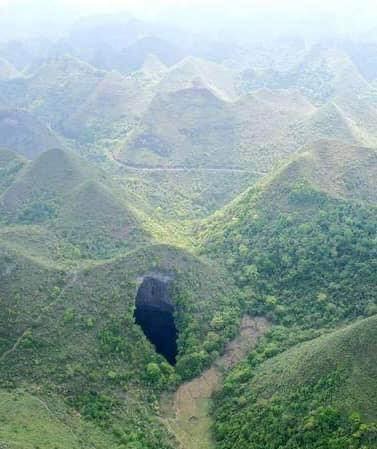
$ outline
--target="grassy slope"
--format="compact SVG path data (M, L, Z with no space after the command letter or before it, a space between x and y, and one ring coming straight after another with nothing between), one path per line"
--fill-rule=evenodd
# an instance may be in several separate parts
M55 239L60 239L62 251L66 246L66 258L90 257L101 258L134 248L140 244L150 241L149 232L143 226L132 207L118 195L117 191L104 173L90 166L84 161L73 154L59 150L52 150L42 154L37 160L25 167L1 197L1 210L8 226L31 225L43 226L46 230L46 235L55 235ZM20 229L15 227L13 233Z
M252 357L228 376L222 394L218 397L215 412L217 420L215 427L219 448L241 448L266 449L282 447L287 448L311 448L329 447L334 448L353 447L374 448L377 442L377 437L375 424L377 420L377 400L375 384L377 363L376 354L377 317L375 316L357 322L345 328L305 343L270 359L256 367ZM369 428L361 423L369 423Z
M214 94L210 89L198 85L166 94L156 95L143 119L140 128L131 133L119 157L128 163L149 166L167 166L241 168L259 172L270 169L273 163L298 148L299 144L290 129L291 125L298 121L309 119L316 109L296 91L264 91L243 97L233 103L227 102Z
M23 156L28 159L33 159L43 151L54 148L60 147L62 143L58 136L33 114L24 110L10 109L0 110L0 146L13 151Z
M338 48L319 44L312 47L294 64L286 68L281 67L273 69L251 70L246 70L241 78L244 91L251 91L262 87L266 87L274 89L279 88L297 88L313 101L317 104L321 105L339 95L346 95L349 97L353 97L367 86L367 82L360 73L355 65L347 54Z
M38 121L49 124L56 133L77 141L86 146L97 145L102 138L114 140L124 138L151 101L158 83L164 75L164 71L152 72L147 66L139 71L124 76L117 72L109 72L101 71L76 58L67 55L48 59L41 64L33 74L27 77L2 81L1 103L11 108L18 108L29 112L28 127L19 125L18 130L30 133L21 141L17 140L18 146L29 144L28 151L32 150L31 135L35 140L38 135L46 137L34 142L44 150L51 147L47 138L47 132ZM8 125L7 134L11 135L12 128ZM34 117L34 127L32 121Z
M116 440L91 423L87 422L78 415L71 412L58 396L40 397L37 392L32 394L22 389L10 392L2 390L0 392L0 418L1 422L0 435L0 441L10 449L33 449L37 446L41 449L72 449L101 448L105 447L113 449L119 447Z
M13 182L17 174L25 164L26 162L23 158L8 150L0 149L0 193L7 189Z
M245 190L256 178L247 172L232 172L228 173L218 172L209 173L205 171L134 171L122 170L119 177L119 183L122 187L125 195L132 198L151 216L157 217L160 221L169 223L180 222L181 227L184 220L188 220L204 218L229 202L240 192Z

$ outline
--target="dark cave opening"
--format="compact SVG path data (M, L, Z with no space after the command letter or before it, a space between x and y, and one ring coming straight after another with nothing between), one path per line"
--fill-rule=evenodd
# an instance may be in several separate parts
M175 365L177 353L177 338L178 334L174 320L174 307L171 301L169 293L169 283L166 279L149 276L144 278L138 290L136 298L135 317L136 324L140 325L144 333L149 340L155 347L157 352L165 357L170 364Z

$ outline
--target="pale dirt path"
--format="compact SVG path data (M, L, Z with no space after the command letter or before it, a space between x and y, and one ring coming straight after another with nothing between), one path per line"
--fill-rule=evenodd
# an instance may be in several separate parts
M109 151L109 155L110 159L122 166L127 170L131 171L150 172L202 172L217 173L215 172L224 173L246 173L258 175L264 175L267 173L256 173L256 172L238 167L230 168L232 167L196 167L174 166L157 166L153 167L129 164L124 162L111 151Z
M208 369L199 377L180 386L174 395L164 396L161 401L161 413L163 422L179 443L178 449L213 449L214 445L211 437L210 428L212 423L209 412L212 395L221 387L224 371L232 367L244 358L256 345L258 338L265 334L271 325L263 318L252 318L247 316L242 319L240 335L228 344L223 355Z

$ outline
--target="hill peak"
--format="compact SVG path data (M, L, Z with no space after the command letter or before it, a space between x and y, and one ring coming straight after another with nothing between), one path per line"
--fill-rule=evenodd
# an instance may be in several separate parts
M165 73L168 69L166 65L162 63L162 62L155 54L149 53L146 57L144 61L143 65L141 69L143 73L155 75L156 74L161 74Z

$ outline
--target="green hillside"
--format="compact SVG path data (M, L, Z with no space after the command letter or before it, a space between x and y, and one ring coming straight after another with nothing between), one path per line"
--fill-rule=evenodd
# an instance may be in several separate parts
M0 146L7 149L15 152L23 156L28 159L33 159L42 152L54 148L61 147L62 143L58 136L42 122L32 114L24 110L9 110L0 110Z
M149 242L151 238L132 207L119 197L104 173L90 166L83 160L71 153L56 149L44 153L37 159L24 168L0 198L0 207L4 224L13 229L14 234L20 231L18 242L25 238L26 250L31 234L19 226L30 227L33 234L32 226L39 225L43 226L47 235L51 235L53 240L60 239L59 250L62 259L103 258L132 249L143 243Z
M202 251L213 255L222 260L235 275L244 292L245 305L250 312L266 314L273 319L288 325L301 323L311 327L370 313L376 308L376 299L374 286L376 282L376 235L377 231L376 210L376 151L360 148L333 141L321 141L309 147L260 185L247 191L222 211L212 217L202 231Z
M12 185L5 193L2 198L2 208L13 217L18 216L26 206L31 206L34 202L43 201L57 201L59 197L65 194L78 185L88 176L90 176L90 170L86 164L78 158L72 154L59 149L54 149L43 153L23 170Z
M234 370L226 379L223 392L217 397L214 413L216 417L215 432L218 448L242 449L247 448L259 449L282 448L356 448L371 449L377 446L377 398L375 384L377 373L376 347L377 327L377 316L361 320L345 328L297 346L262 363L258 363L258 352L252 353L247 361Z
M243 168L260 175L270 170L275 163L298 149L302 142L302 138L296 136L291 129L295 123L310 120L316 110L298 91L272 91L264 90L243 97L232 103L224 100L200 82L194 86L166 94L157 94L138 126L132 131L118 157L123 162L135 165L169 167ZM305 132L304 142L313 137L311 132ZM322 137L321 130L317 130L318 138Z
M107 447L113 449L120 447L115 438L108 434L93 423L88 423L77 414L73 414L59 397L52 395L42 398L35 392L28 392L24 388L10 392L1 389L0 396L1 400L0 413L1 421L0 438L3 444L7 444L8 449L33 449L37 447L44 449L53 447L59 449L75 448L79 449Z
M167 94L156 95L142 121L140 128L135 130L130 136L123 151L120 155L121 160L134 165L186 167L222 166L229 161L230 155L223 153L224 146L229 146L229 152L234 152L231 133L228 132L232 122L228 105L209 90L200 86L181 90Z
M23 158L16 154L10 151L1 149L0 152L0 194L8 187L9 187L15 178L17 174L25 164L26 162Z
M297 88L317 105L322 105L338 96L345 95L354 99L359 91L364 90L368 84L361 74L349 55L336 45L318 43L303 51L295 51L298 57L288 67L284 67L280 64L276 67L263 67L258 70L251 68L247 69L241 73L240 80L241 90L249 92L262 87L277 89Z
M230 278L211 263L203 262L189 254L171 247L160 246L150 247L106 263L68 271L51 264L45 264L18 251L0 246L1 305L1 330L0 343L1 387L17 395L14 389L22 389L25 393L10 410L20 410L18 417L12 424L7 421L5 403L0 409L1 420L6 423L2 435L6 442L36 441L34 425L40 426L39 415L46 407L37 408L33 420L27 425L21 424L31 401L50 404L51 398L56 396L45 436L39 439L40 448L49 448L51 444L61 445L60 435L68 432L70 427L77 438L95 425L97 430L89 435L101 447L105 442L120 448L130 440L147 448L168 447L168 436L155 417L158 394L162 391L173 387L179 380L197 375L216 357L226 341L235 335L239 321L239 311L237 307L237 292ZM179 331L179 355L175 369L156 353L134 321L133 313L135 305L136 288L142 275L169 275L173 279L172 296L176 309L176 320ZM12 429L20 428L15 439L11 439ZM55 410L60 407L64 409L57 412L58 421L54 419ZM75 411L80 411L80 421Z
M58 213L52 225L60 236L68 241L80 250L82 256L103 257L121 250L125 251L147 242L150 238L147 231L142 230L142 225L130 208L121 202L109 189L97 182L90 180L82 184L65 198L65 203Z
M208 216L232 200L240 191L244 191L251 184L255 183L255 176L246 171L226 171L188 170L139 170L125 169L120 172L119 184L127 198L133 198L133 203L138 205L150 216L155 217L166 226L177 223L176 228L177 235L186 224L190 229L191 225L190 220L203 218Z

